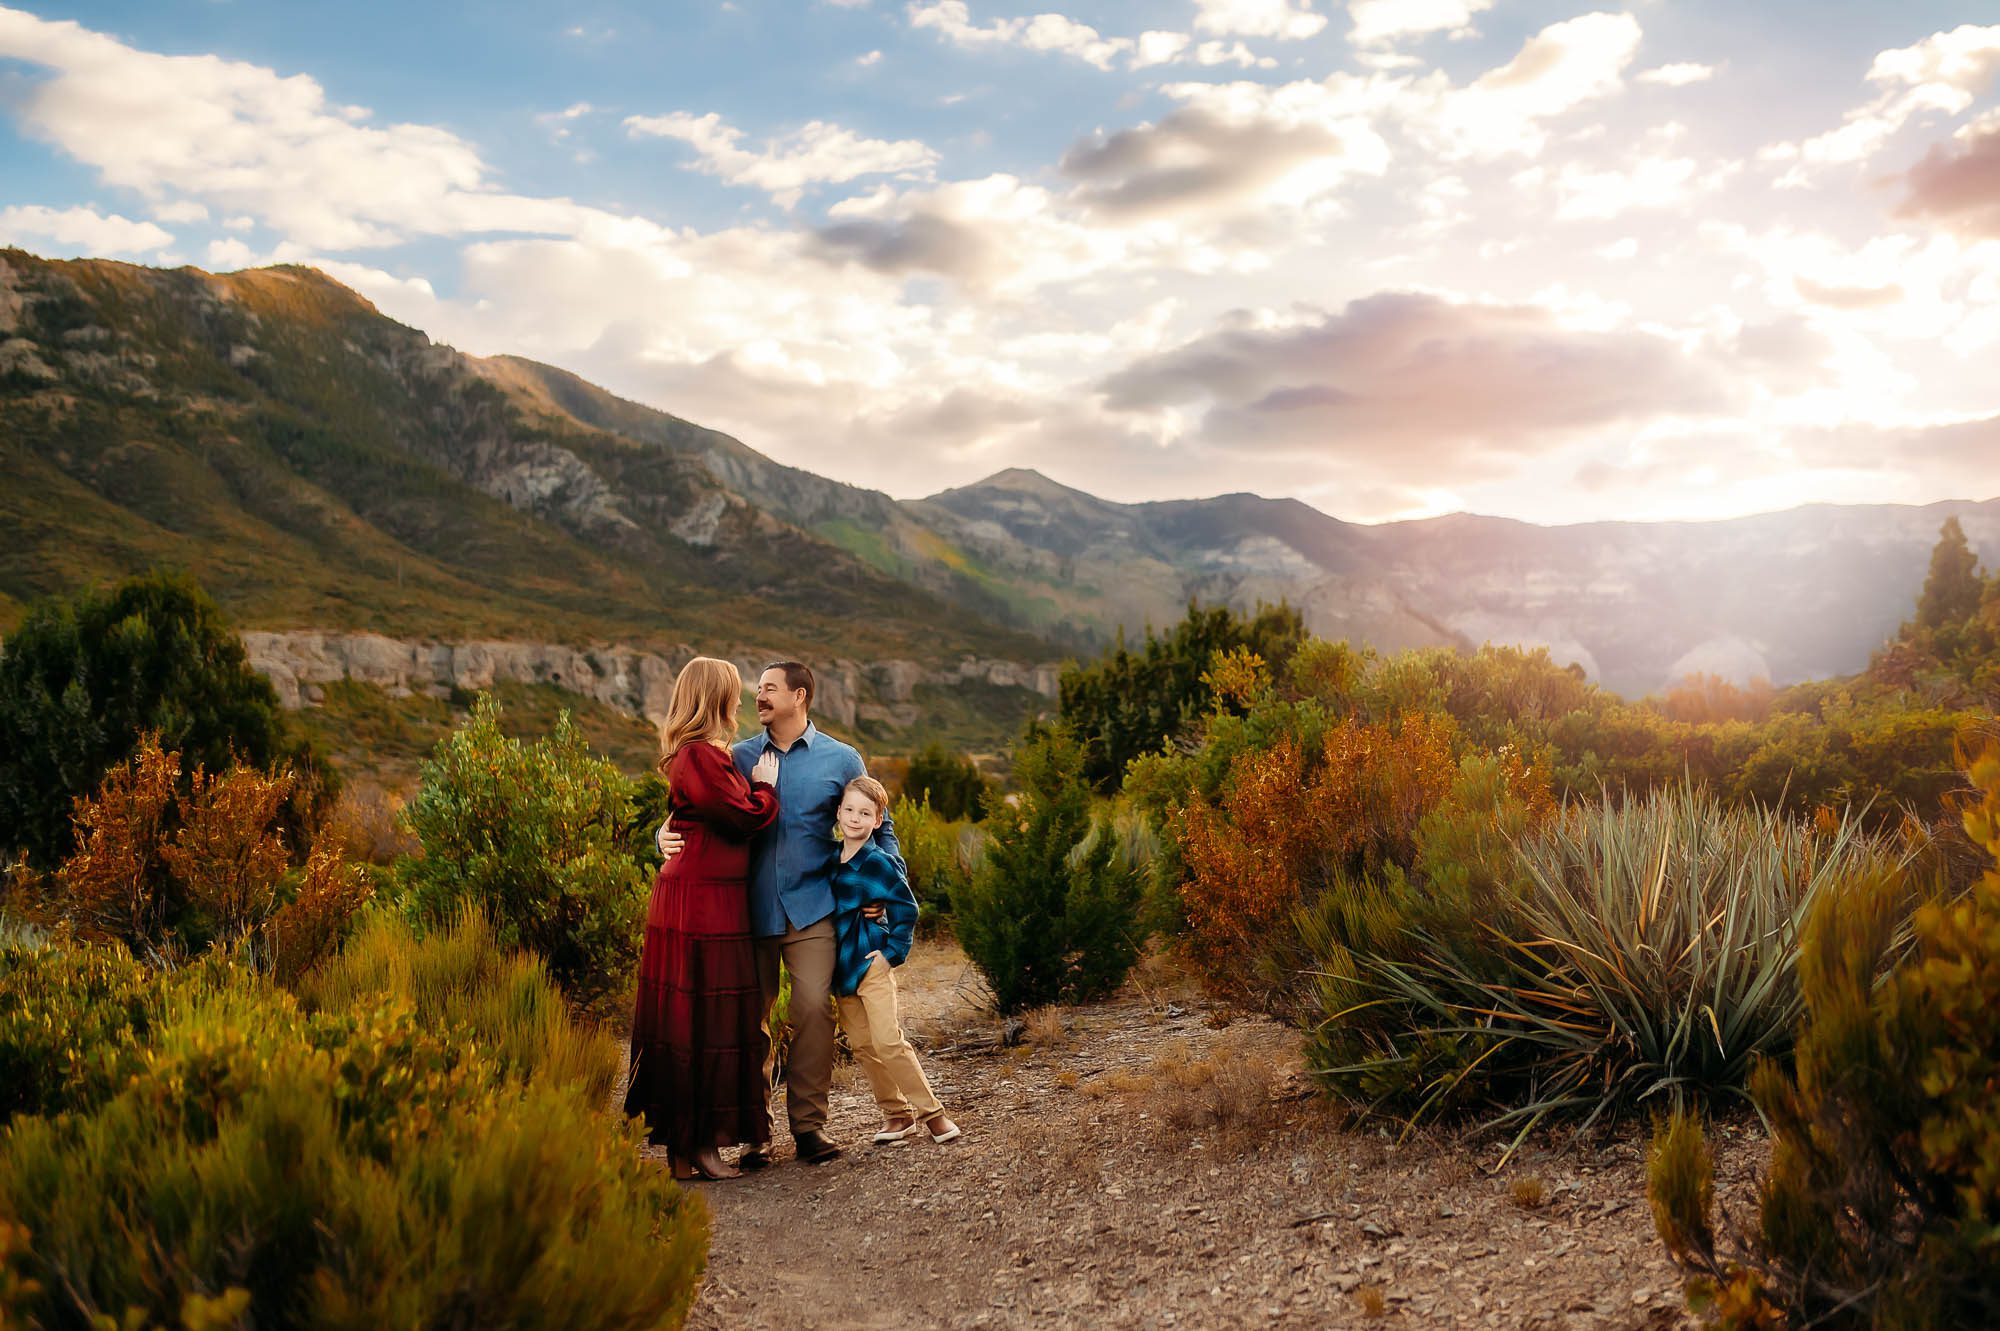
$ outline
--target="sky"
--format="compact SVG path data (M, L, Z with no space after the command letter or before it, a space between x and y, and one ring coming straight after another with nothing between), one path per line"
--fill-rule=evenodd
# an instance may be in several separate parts
M1366 522L1468 510L1541 522L1722 517L1817 502L1911 502L2000 496L2000 2L1641 0L1621 8L1526 0L1059 0L1061 11L993 0L675 0L662 3L112 1L0 10L0 240L38 252L224 271L277 262L315 264L395 317L471 354L525 354L739 439L778 460L908 499L1019 466L1123 503L1253 490Z

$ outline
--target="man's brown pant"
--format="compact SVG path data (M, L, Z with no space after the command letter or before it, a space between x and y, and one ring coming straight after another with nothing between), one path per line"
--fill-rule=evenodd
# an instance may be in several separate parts
M755 939L757 976L765 1007L765 1030L769 1034L771 1009L778 996L780 959L792 982L789 1009L791 1036L786 1077L789 1126L792 1133L823 1130L827 1122L834 1053L834 1028L828 1000L836 956L836 941L832 916L780 936ZM776 1053L774 1046L764 1069L768 1083Z

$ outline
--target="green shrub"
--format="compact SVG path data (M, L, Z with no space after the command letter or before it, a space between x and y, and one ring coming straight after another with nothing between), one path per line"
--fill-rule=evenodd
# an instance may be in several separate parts
M605 1103L618 1074L622 1054L618 1042L602 1030L573 1023L561 995L538 957L505 949L478 908L468 903L452 923L418 938L407 922L386 912L371 913L334 959L307 975L297 987L301 1006L308 1012L338 1013L373 1009L386 1001L407 1006L425 1028L477 1044L510 1073L576 1087L588 1103Z
M1119 864L1115 834L1093 820L1082 749L1063 729L1032 732L1016 756L1015 775L1021 786L1017 807L1000 809L991 822L992 837L979 869L958 896L957 927L960 943L987 980L1003 1013L1057 1002L1077 1002L1108 993L1122 983L1138 954L1138 876Z
M661 1170L639 1158L637 1128L617 1126L568 1087L505 1078L470 1046L443 1042L404 1012L304 1019L284 995L235 986L205 997L158 1034L144 1072L89 1113L17 1119L0 1147L0 1221L32 1235L6 1315L31 1325L176 1324L194 1298L228 1299L246 1325L305 1327L426 1326L647 1327L678 1324L695 1290L706 1223Z
M931 808L946 822L977 821L985 817L989 796L988 782L971 759L938 744L929 744L914 757L901 784L899 804L913 803Z
M634 980L646 889L641 869L625 845L632 814L632 787L613 764L593 754L567 715L559 717L554 735L528 744L503 735L496 703L482 695L467 721L442 740L422 770L422 785L403 813L423 852L400 866L411 910L426 924L454 920L468 901L482 908L505 945L532 948L573 1001L615 1010Z
M1519 890L1493 899L1486 922L1474 930L1439 919L1414 919L1402 946L1377 952L1350 947L1329 958L1312 1046L1320 1074L1334 1090L1360 1100L1381 1099L1413 1117L1442 1107L1494 1109L1493 1124L1520 1123L1522 1134L1548 1114L1561 1112L1591 1121L1662 1095L1742 1095L1754 1060L1786 1051L1801 1009L1797 963L1804 922L1841 885L1885 866L1885 852L1848 820L1830 819L1824 828L1798 825L1773 812L1725 807L1689 785L1634 801L1574 806L1516 850Z
M53 1114L92 1105L118 1087L140 1064L140 1053L160 1015L164 995L160 983L122 947L81 944L67 947L0 947L0 1125L24 1114Z
M1984 799L1963 816L1967 832L1996 862L1970 892L1951 900L1933 899L1916 911L1908 952L1898 945L1911 897L1922 895L1907 873L1882 873L1823 903L1812 922L1801 963L1807 1012L1791 1070L1773 1060L1759 1066L1752 1091L1773 1132L1773 1153L1755 1230L1720 1250L1708 1200L1687 1182L1711 1167L1695 1125L1675 1123L1656 1141L1649 1191L1660 1233L1693 1277L1691 1293L1712 1322L1729 1328L1826 1327L1838 1330L2000 1326L2000 963L2000 751L1972 764L1972 777Z
M927 802L917 803L905 796L896 800L892 815L897 840L908 871L910 884L926 924L951 916L971 874L962 852L962 833L967 829L940 815Z

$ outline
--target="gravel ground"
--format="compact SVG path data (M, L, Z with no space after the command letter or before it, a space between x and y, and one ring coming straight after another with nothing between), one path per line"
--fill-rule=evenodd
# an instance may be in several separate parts
M1643 1137L1638 1131L1584 1144L1532 1143L1496 1174L1499 1147L1438 1134L1399 1143L1372 1129L1346 1129L1302 1079L1295 1033L1264 1018L1226 1019L1183 985L1138 983L1106 1005L1030 1017L1021 1043L1007 1047L978 1011L972 976L955 947L926 943L899 973L906 1020L940 1096L967 1134L955 1144L867 1145L879 1117L856 1070L837 1073L830 1134L849 1147L845 1158L816 1168L797 1164L782 1133L777 1166L735 1181L696 1185L713 1211L712 1262L689 1326L709 1331L983 1328L1476 1327L1651 1329L1685 1327L1677 1277L1654 1234L1643 1194ZM1718 1146L1718 1192L1741 1212L1768 1152L1754 1124L1727 1131Z

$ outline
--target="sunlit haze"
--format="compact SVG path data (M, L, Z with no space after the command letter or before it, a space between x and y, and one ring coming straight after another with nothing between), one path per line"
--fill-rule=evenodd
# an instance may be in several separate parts
M411 5L150 1L0 10L0 240L42 253L227 270L279 262L316 264L396 317L468 352L525 354L738 438L781 461L909 498L1020 466L1121 502L1256 490L1365 522L1467 509L1543 522L1727 516L1812 502L1919 502L2000 494L2000 17L1991 3L1640 2L1618 10L1500 0L1186 0L1037 9L989 0Z

